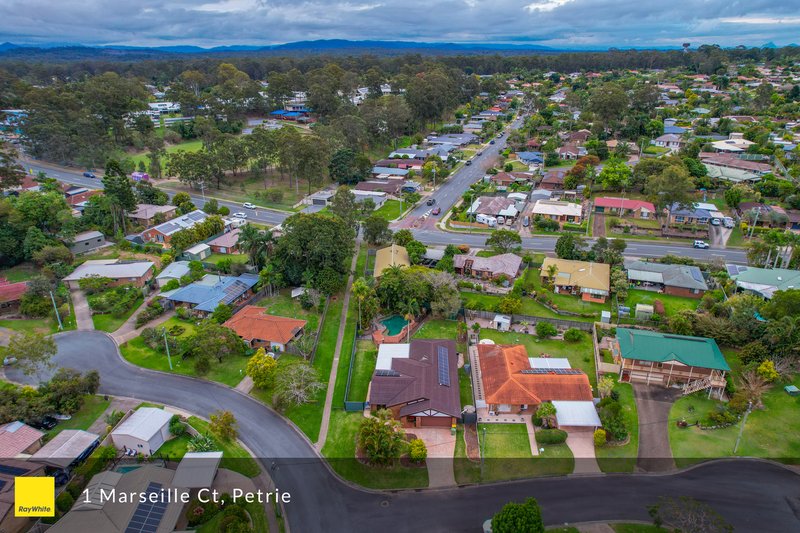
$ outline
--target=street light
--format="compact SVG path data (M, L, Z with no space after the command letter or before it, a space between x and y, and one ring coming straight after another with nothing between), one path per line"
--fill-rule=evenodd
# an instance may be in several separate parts
M164 336L165 347L168 359L169 366L171 371L173 370L173 364L172 366L170 351L167 336L166 328L162 326L163 338Z

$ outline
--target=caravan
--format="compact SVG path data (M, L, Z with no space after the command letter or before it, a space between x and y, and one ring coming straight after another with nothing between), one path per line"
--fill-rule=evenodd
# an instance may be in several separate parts
M489 227L495 227L497 224L497 219L488 215L478 214L476 217L476 222L480 223L485 224Z

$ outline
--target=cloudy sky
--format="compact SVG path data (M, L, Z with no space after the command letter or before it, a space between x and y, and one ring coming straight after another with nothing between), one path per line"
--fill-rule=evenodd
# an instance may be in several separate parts
M19 43L66 43L135 45L146 46L191 44L205 47L238 44L272 44L303 40L328 39L530 43L560 47L618 47L675 46L681 43L759 46L770 41L782 46L800 40L800 0L390 0L0 0L0 41Z

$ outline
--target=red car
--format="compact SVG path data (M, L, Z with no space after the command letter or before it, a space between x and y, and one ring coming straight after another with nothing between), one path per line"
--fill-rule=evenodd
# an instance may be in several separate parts
M432 210L432 215L437 216L441 213L441 211L440 207L437 207Z

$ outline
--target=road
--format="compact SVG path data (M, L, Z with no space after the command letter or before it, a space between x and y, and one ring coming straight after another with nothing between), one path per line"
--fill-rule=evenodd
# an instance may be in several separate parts
M101 377L100 392L166 404L202 415L221 409L231 410L238 421L241 440L267 465L276 464L271 474L278 488L292 493L292 502L286 506L290 528L301 533L367 531L401 532L410 531L440 532L478 531L482 522L500 509L505 503L533 496L539 500L548 525L598 520L648 520L647 507L663 496L689 496L710 504L739 531L780 532L800 530L800 479L796 473L771 463L745 460L714 462L691 470L669 475L647 475L643 474L541 478L508 483L440 490L380 492L359 490L333 475L304 436L280 416L253 399L222 385L179 376L156 373L129 365L120 358L115 343L103 332L69 332L54 336L59 349L54 361L61 366L78 369L97 368ZM15 369L7 369L9 379L25 382L33 381Z

